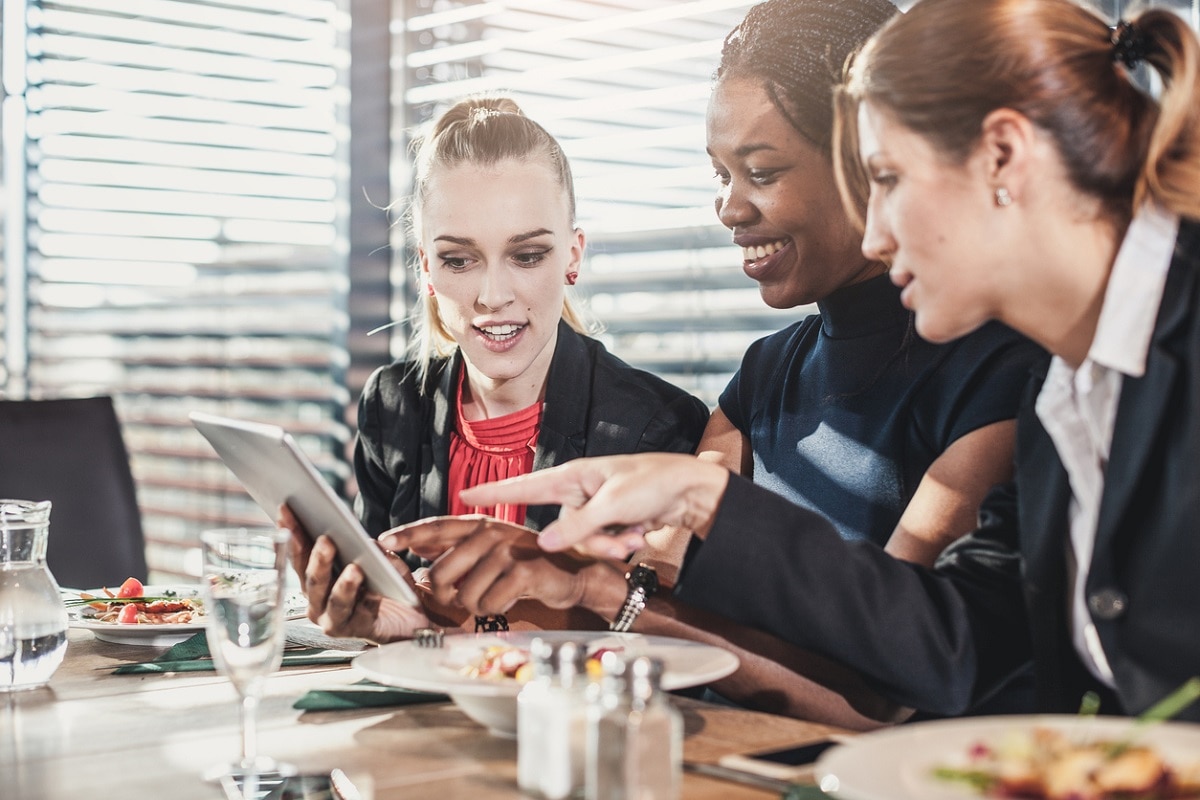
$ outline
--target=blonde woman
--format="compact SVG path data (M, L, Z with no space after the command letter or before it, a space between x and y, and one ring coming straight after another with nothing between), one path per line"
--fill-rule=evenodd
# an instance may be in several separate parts
M567 293L583 269L585 234L575 223L575 198L570 167L559 143L507 97L475 97L462 100L439 117L417 149L411 228L418 259L419 304L412 357L378 369L369 379L360 400L354 466L359 489L355 508L366 530L375 535L401 524L435 515L482 513L537 529L556 518L554 505L494 504L462 504L458 492L477 483L519 475L586 456L647 451L693 452L709 414L703 402L656 376L627 365L586 334ZM359 608L360 571L350 566L333 585L333 543L320 538L310 552L301 536L295 565L306 577L311 617L332 633L379 637L378 619Z

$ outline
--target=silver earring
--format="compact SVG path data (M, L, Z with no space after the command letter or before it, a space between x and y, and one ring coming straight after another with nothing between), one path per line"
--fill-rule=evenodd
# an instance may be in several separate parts
M994 194L995 205L999 207L1006 207L1012 204L1013 199L1006 187L1001 186L995 189Z

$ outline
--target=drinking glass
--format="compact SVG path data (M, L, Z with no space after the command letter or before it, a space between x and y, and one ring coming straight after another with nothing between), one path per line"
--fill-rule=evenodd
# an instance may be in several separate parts
M202 588L206 610L206 627L208 646L218 670L230 680L241 701L242 754L240 760L215 766L204 775L214 782L227 775L242 778L249 775L292 774L295 768L258 754L256 736L256 713L266 680L281 664L285 635L284 591L287 573L287 544L291 533L284 529L237 529L206 530L201 535L203 558Z

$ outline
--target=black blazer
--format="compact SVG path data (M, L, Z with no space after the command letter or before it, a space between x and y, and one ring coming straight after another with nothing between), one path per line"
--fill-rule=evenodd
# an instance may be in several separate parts
M534 470L555 466L575 458L649 451L693 452L702 435L709 413L703 402L655 375L633 368L608 352L600 342L582 335L560 321L556 346L548 374L543 415L534 457ZM400 524L446 513L450 434L456 423L454 408L462 355L435 360L429 370L428 391L422 392L412 362L399 362L377 369L367 382L359 403L354 469L360 490L354 506L366 530L374 536ZM558 506L529 506L525 525L539 531L557 517Z
M1067 568L1069 487L1065 470L1033 407L1045 371L1029 384L1019 417L1015 482L992 491L981 510L981 527L949 548L933 571L895 560L876 548L845 543L821 517L796 508L734 477L707 540L689 558L677 592L681 598L833 657L861 671L897 702L939 714L958 714L985 697L1009 675L1033 660L1039 711L1075 712L1085 690L1097 688L1071 644ZM1116 682L1116 692L1103 692L1102 712L1137 714L1200 671L1200 223L1182 222L1143 377L1123 381L1086 596ZM1194 704L1179 717L1200 721L1200 704Z

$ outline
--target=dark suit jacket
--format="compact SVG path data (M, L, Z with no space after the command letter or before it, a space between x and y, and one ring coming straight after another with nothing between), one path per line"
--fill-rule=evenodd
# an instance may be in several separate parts
M608 352L597 340L581 335L560 321L556 347L548 374L543 415L534 458L534 470L555 466L575 458L649 451L693 452L703 432L709 413L702 401L658 377L632 367ZM354 471L360 488L355 508L367 531L374 536L398 525L447 512L446 481L449 469L449 437L456 423L455 410L461 354L435 361L429 370L428 391L422 392L412 362L398 362L378 369L367 381L359 405ZM557 517L558 506L530 506L525 524L538 531Z
M1084 691L1096 687L1070 643L1067 564L1069 485L1057 452L1033 410L1044 372L1029 385L1019 418L1015 483L995 489L983 504L980 528L951 547L932 571L892 559L877 548L843 543L827 521L734 477L708 537L688 561L676 592L681 598L831 656L861 671L897 702L939 714L958 714L993 691L1004 679L1032 659L1040 711L1074 712ZM1143 377L1123 381L1086 595L1117 684L1101 711L1137 714L1200 671L1200 223L1182 222ZM1193 704L1180 718L1200 720L1200 704Z

